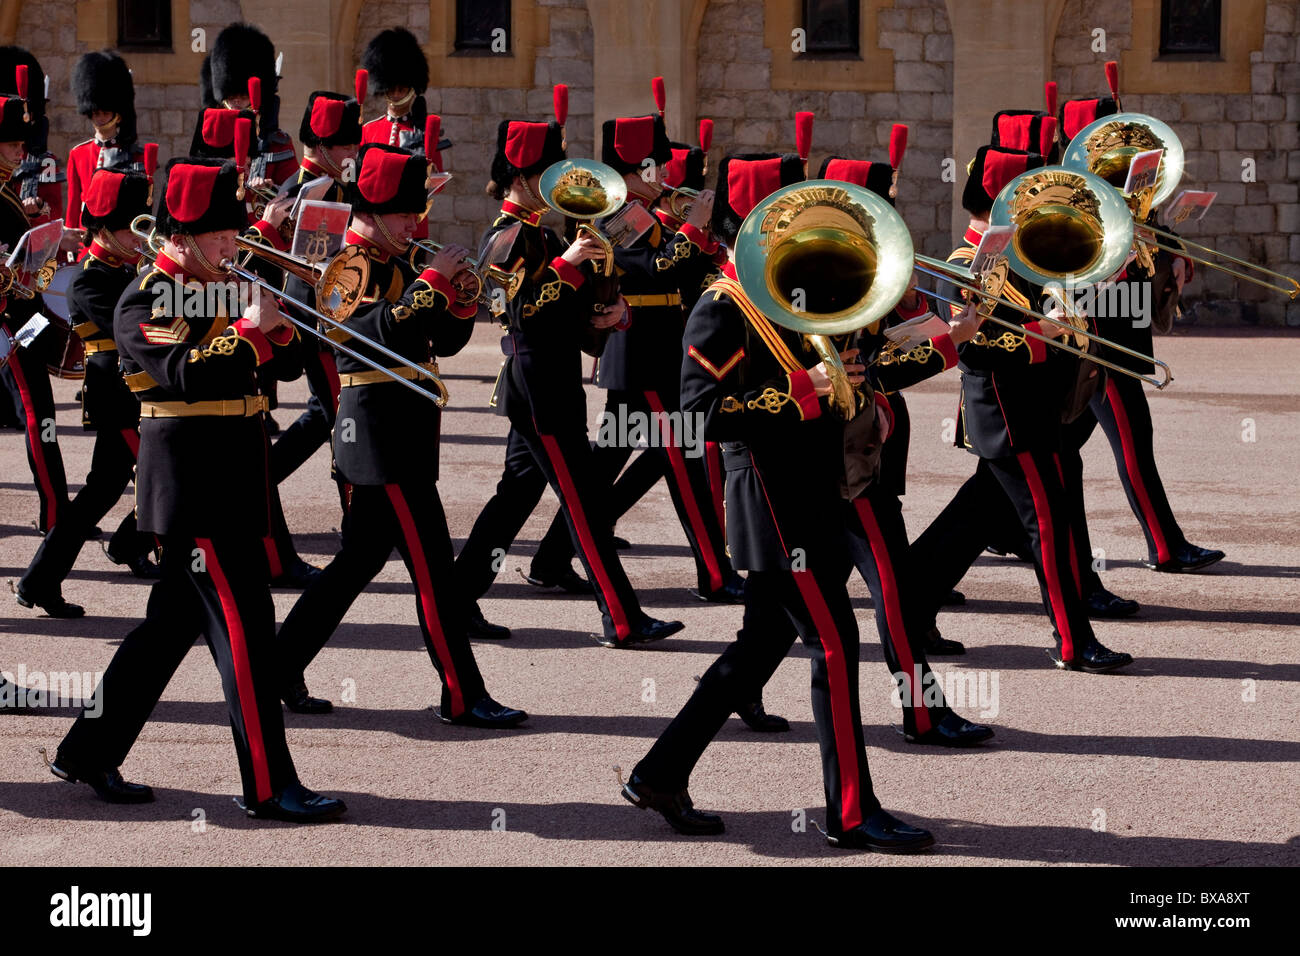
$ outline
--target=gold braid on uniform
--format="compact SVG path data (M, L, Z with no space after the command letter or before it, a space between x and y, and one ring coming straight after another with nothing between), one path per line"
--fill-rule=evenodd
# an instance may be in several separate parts
M226 356L233 355L240 340L238 335L219 336L201 349L191 349L187 360L190 365L214 356Z
M776 414L786 403L795 402L793 396L779 391L771 387L767 387L756 399L750 400L745 405L750 410L764 410Z
M559 299L562 282L558 279L542 285L535 305L525 305L522 311L525 316L530 316L546 305Z
M971 341L975 345L1000 348L1012 353L1026 343L1026 337L1016 335L1008 330L994 339L990 339L982 332L976 332Z
M922 364L927 363L938 350L934 348L927 342L921 343L906 352L901 351L898 343L890 342L881 352L873 364L883 366L913 362Z
M671 259L662 256L656 258L656 267L658 271L666 271L672 268L677 264L689 258L699 251L699 248L692 240L679 236L678 241L674 247Z

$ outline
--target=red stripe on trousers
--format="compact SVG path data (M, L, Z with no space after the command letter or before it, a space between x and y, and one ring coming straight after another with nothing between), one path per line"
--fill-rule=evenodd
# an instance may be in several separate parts
M1074 657L1073 639L1065 609L1065 602L1055 556L1055 535L1044 485L1030 453L1020 453L1017 457L1021 464L1031 493L1039 526L1041 558L1049 596L1058 629L1062 639L1062 659L1070 662Z
M264 548L267 556L270 576L272 580L280 576L283 572L283 566L276 543L272 534L267 534L263 539Z
M210 539L196 539L196 543L204 553L208 571L217 590L228 630L236 686L253 768L256 794L259 802L267 800L273 796L252 675L247 653L246 639L237 604L227 578L221 568Z
M539 432L539 437L548 456L561 488L564 503L568 508L582 548L603 595L610 615L615 625L617 639L622 640L632 633L630 624L607 572L602 563L572 479L558 444L554 437Z
M725 531L725 509L724 472L719 444L715 442L706 442L707 473L714 507L719 526Z
M1113 381L1107 381L1107 393L1121 438L1126 470L1144 516L1148 530L1156 547L1158 563L1162 563L1171 559L1171 551L1158 521L1138 465L1135 444L1130 423L1119 392Z
M916 685L915 665L904 623L897 583L887 547L873 511L868 501L859 497L853 503L867 536L876 564L891 642L911 688L911 700L918 733L926 733L932 726L928 708L924 703L924 690Z
M1075 529L1072 522L1069 529L1069 553L1072 574L1077 590L1082 598L1082 591L1080 571L1076 546L1076 538ZM1058 453L1053 453L1053 460L1064 491L1065 485L1063 467ZM1086 515L1081 509L1080 515L1086 522Z
M422 544L411 513L399 486L391 484L385 486L389 496L411 556L418 591L426 626L430 632L435 650L443 665L443 673L452 701L453 716L459 716L466 710L463 689L447 644L436 604L432 582Z
M320 352L320 362L327 379L332 405L332 418L337 412L339 402L341 385L335 357L330 353Z
M139 448L139 432L137 427L121 429L121 434L133 456L138 462Z
M792 572L796 583L813 620L826 662L832 715L832 728L840 770L840 814L842 831L861 825L860 786L853 721L849 700L850 691L845 654L834 619L810 571Z
M647 390L644 394L652 412L656 415L664 438L666 451L685 505L694 536L709 573L711 590L718 591L723 585L723 578L711 539L704 528L702 514L694 494L680 446L671 431L671 424L664 415L664 407L656 392Z
M44 456L43 443L40 439L40 428L36 418L34 402L20 361L16 358L8 364L11 369L19 390L27 420L27 439L36 467L36 478L42 489L41 496L46 502L46 530L54 527L57 522L58 503Z

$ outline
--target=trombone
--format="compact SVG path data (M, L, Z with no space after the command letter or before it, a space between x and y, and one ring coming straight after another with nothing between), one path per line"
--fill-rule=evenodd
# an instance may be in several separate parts
M463 305L479 303L491 304L491 294L487 288L487 281L492 280L503 289L507 302L513 300L521 285L524 277L522 265L512 271L490 264L483 268L476 259L467 257L451 280L456 290L456 304ZM444 244L426 240L412 240L411 244L432 256L437 254L444 248Z
M1139 152L1155 149L1164 150L1154 187L1127 198L1135 221L1137 244L1146 249L1153 247L1191 260L1239 279L1287 295L1292 301L1300 297L1300 281L1285 274L1183 238L1146 222L1150 210L1170 198L1182 177L1184 169L1184 151L1180 139L1169 126L1149 115L1137 113L1121 113L1104 117L1079 130L1063 157L1061 165L1100 175L1119 191L1123 189L1133 157ZM1211 260L1210 255L1253 271L1254 275ZM1187 248L1196 249L1201 255L1188 255ZM1280 281L1269 281L1259 276L1267 276Z
M334 329L346 332L362 344L431 381L437 393L431 393L412 380L393 374L392 370L358 351L336 342L314 325L287 314L286 318L290 323L344 354L433 401L440 409L447 404L449 393L436 372L411 361L381 344L346 327L344 323L354 312L365 293L369 277L369 260L360 248L350 245L321 267L315 267L273 248L243 237L236 237L237 245L273 265L313 285L319 309L285 293L252 272L227 259L220 264L234 278L262 288ZM149 215L140 215L131 222L130 230L147 245L146 255L155 259L162 246L162 238L156 235L156 219Z

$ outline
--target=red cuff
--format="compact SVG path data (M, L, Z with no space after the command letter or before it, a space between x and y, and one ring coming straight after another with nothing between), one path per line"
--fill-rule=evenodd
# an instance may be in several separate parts
M922 315L930 311L929 304L924 295L918 294L918 302L915 308L910 310L900 303L895 308L896 313L904 320L909 320Z
M788 378L791 395L799 405L801 416L804 420L810 420L818 417L821 413L821 407L807 370L800 369L788 374Z
M1180 255L1176 257L1183 260L1185 265L1185 284L1191 281L1195 273L1194 261L1186 256Z
M585 279L580 270L557 255L550 264L562 281L576 289L582 285Z
M468 319L472 318L477 314L478 306L476 302L471 302L458 304L453 301L449 308L449 312L455 317L459 319Z
M691 224L685 222L679 230L679 234L698 246L706 255L713 255L718 249L718 242L710 234L703 231Z
M1028 336L1024 336L1030 353L1030 364L1036 364L1046 360L1047 344L1041 340ZM1024 324L1026 331L1044 334L1041 323L1037 321L1031 321Z
M895 416L887 397L883 392L876 391L874 394L875 403L884 408L888 419L888 424L886 429L884 438L886 439L893 433L895 420Z
M285 346L290 344L294 340L295 334L295 329L290 323L279 327L270 333L266 333L266 336L273 345L280 346Z
M261 329L253 325L249 319L241 318L231 326L241 339L247 342L254 348L259 366L269 360L272 356L271 343Z
M952 341L950 333L944 333L932 339L930 344L939 351L943 358L945 371L958 364L958 356L956 348Z
M280 251L287 251L289 244L283 238L278 230L272 226L265 220L259 220L252 228L258 231L263 240Z
M434 291L441 293L447 300L449 304L456 301L456 290L448 278L431 268L426 268L418 278L432 287Z

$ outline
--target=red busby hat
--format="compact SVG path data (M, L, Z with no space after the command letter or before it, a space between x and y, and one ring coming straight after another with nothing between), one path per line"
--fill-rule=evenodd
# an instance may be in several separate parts
M112 50L85 53L74 66L72 82L79 112L86 118L98 110L118 114L121 118L116 139L119 144L131 144L137 139L133 79L126 62Z
M492 183L505 190L518 175L527 178L539 173L547 167L565 158L562 127L558 122L530 122L504 119L498 126L498 142L491 168Z
M745 218L756 205L781 187L804 180L803 160L796 154L753 153L749 154L729 154L719 163L711 226L711 232L725 243L733 242Z
M870 189L885 199L892 205L894 201L889 195L892 179L893 169L888 163L849 159L835 156L830 156L823 161L818 174L818 178L835 180L852 183Z
M606 121L602 125L602 162L621 173L638 172L644 161L650 158L657 166L666 166L673 158L672 147L667 135L663 117L658 115L647 115L635 117L624 117Z
M149 192L151 183L146 175L130 171L129 167L102 167L95 170L83 194L82 226L87 230L88 238L101 229L112 231L126 229L137 216L149 213Z
M1062 104L1058 118L1058 134L1062 148L1068 146L1073 137L1084 127L1101 117L1119 112L1117 102L1111 97L1098 97L1100 98L1067 100Z
M176 234L194 235L225 230L243 230L249 225L245 203L237 197L239 172L233 161L208 158L180 157L168 162L163 187L158 191L156 216L158 234L165 236Z
M363 146L358 156L356 181L350 186L350 200L354 211L374 214L423 213L428 206L427 171L426 156L386 144L370 143Z
M701 148L674 142L670 144L672 157L663 167L661 174L664 185L671 187L682 187L699 190L705 187L705 164L706 154Z
M0 142L25 142L32 133L33 124L24 118L27 109L22 99L15 97L8 97L3 100L3 105L0 109Z
M255 114L250 110L237 111L218 107L202 109L198 116L190 151L190 156L220 159L233 159L236 153L234 140L237 119L244 118L255 124Z
M49 122L45 112L45 76L37 58L24 48L19 46L0 46L0 96L17 97L25 102L30 119L27 132L23 138L26 151L30 156L41 156L47 149ZM19 89L18 67L23 67L26 77L26 89Z
M1009 149L985 145L979 149L969 169L969 176L963 192L962 208L975 215L986 213L991 210L997 195L1008 182L1030 169L1045 166L1044 156L1035 152Z
M299 139L307 147L359 145L362 139L359 103L343 94L327 91L314 91L309 96L300 127Z

